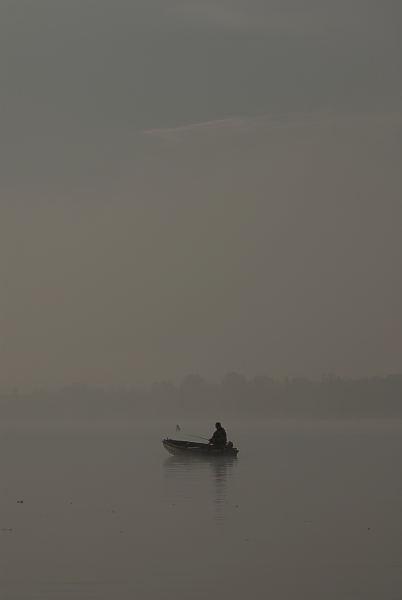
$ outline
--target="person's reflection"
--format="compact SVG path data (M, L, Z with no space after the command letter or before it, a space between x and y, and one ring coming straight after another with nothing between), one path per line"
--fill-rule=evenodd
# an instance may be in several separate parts
M217 524L224 522L228 512L229 503L227 489L228 476L232 474L234 463L237 463L237 459L220 457L216 457L215 459L210 461L211 473L213 473L215 494L214 495L214 503L216 508L215 517Z
M237 465L237 457L204 457L200 458L194 457L174 456L165 459L164 464L165 472L169 481L170 492L171 498L198 498L207 491L205 482L209 483L208 487L209 489L208 496L214 506L214 519L217 524L221 524L226 520L230 503L228 496L228 481L233 474L235 466Z

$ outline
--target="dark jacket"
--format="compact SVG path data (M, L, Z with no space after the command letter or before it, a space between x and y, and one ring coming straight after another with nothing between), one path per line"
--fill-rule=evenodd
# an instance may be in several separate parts
M210 442L218 446L222 446L226 445L227 441L227 437L225 429L222 427L215 431L212 437L211 439L210 437Z

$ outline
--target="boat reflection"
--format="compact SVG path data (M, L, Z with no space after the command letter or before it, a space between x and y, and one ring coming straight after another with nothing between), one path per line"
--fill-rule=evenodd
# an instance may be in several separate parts
M165 459L163 464L171 499L193 501L200 501L212 503L213 509L213 517L217 524L223 523L227 517L230 504L228 489L228 484L234 475L238 462L237 457L210 457L206 456L192 457L177 455Z

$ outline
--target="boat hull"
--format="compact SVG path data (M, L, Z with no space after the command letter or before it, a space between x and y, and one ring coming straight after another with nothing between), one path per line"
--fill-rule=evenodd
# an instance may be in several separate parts
M212 447L208 444L189 442L178 440L174 440L167 438L161 441L165 449L172 455L201 456L205 456L209 457L216 456L222 457L223 456L237 456L238 452L238 449L233 447L231 448L218 449Z

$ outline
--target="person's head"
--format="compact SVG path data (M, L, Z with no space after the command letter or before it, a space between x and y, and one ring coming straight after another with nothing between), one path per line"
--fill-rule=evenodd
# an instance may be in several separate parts
M220 429L222 426L220 422L217 422L215 425L216 429Z

